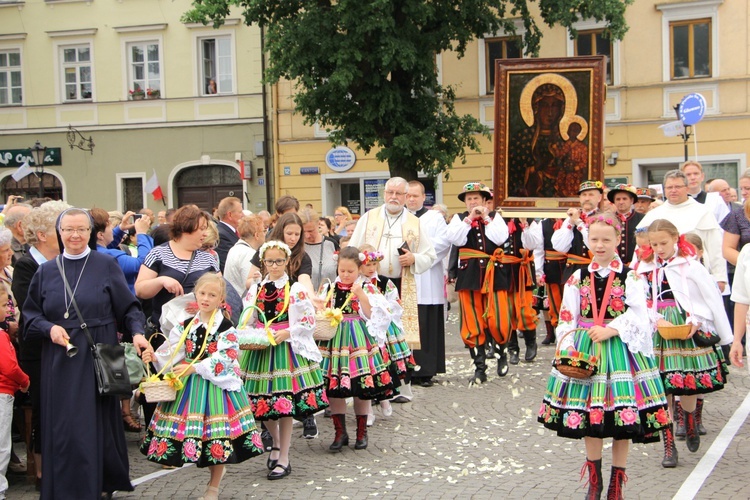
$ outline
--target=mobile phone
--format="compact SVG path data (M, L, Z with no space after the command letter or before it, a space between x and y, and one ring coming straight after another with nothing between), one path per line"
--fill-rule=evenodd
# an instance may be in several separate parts
M142 218L143 216L143 214L134 214L133 217L133 221L135 222L137 220Z

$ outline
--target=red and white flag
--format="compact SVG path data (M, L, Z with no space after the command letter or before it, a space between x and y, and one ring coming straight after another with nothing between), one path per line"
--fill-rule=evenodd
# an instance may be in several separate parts
M155 170L154 171L153 176L147 181L145 187L146 191L152 194L154 200L158 201L163 199L163 195Z

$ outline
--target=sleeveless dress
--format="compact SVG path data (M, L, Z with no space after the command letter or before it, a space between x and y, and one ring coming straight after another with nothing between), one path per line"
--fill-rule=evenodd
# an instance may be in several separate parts
M255 423L250 403L243 388L237 359L239 351L236 332L230 321L217 312L213 325L209 326L200 321L199 314L195 317L183 345L175 355L173 364L196 359L205 341L207 347L193 366L196 372L184 379L184 387L177 392L175 401L159 403L140 448L141 452L151 461L165 465L180 466L186 463L193 463L200 467L242 462L263 452L263 443ZM176 346L190 320L170 331L168 340L156 352L155 366L160 367L167 363L170 357L170 346Z
M327 396L337 398L358 397L362 399L377 399L394 390L394 380L388 370L388 362L384 359L378 342L385 342L386 332L390 323L390 313L385 299L373 284L365 281L363 288L368 297L371 307L370 318L366 318L360 308L359 300L354 296L343 309L343 318L333 338L318 343L322 357L321 368L325 377ZM332 295L332 307L340 308L345 304L350 293L351 286L342 284L337 277Z
M729 372L722 350L719 345L707 347L697 346L692 338L684 340L662 338L657 329L653 334L654 349L659 370L661 374L666 393L676 395L692 395L709 393L723 389ZM678 304L664 273L658 273L656 311L666 320L675 325L684 325L686 321L686 313ZM653 272L643 273L648 282L648 303L652 305ZM703 322L703 327L712 332L716 331L714 326L709 322Z
M558 349L573 349L600 357L596 375L585 379L569 378L553 367L538 416L538 421L562 437L579 439L585 437L627 439L637 442L654 442L659 440L658 431L670 424L664 388L652 354L651 325L647 315L644 285L616 256L606 269L593 262L585 270L577 270L566 283L557 331ZM604 313L604 324L619 331L617 335L595 345L586 332L594 323L592 300L593 287L599 312L610 272L614 274L607 307ZM595 277L592 284L591 272Z
M328 407L328 401L319 364L321 356L313 337L315 321L315 309L303 286L297 282L290 286L288 308L284 310L285 289L288 279L286 275L281 279L276 281L265 280L258 286L251 287L243 302L246 307L258 306L268 321L273 319L272 330L285 329L290 330L290 339L279 344L260 350L242 351L240 363L244 385L253 408L255 419L262 421L290 417L300 420ZM264 328L256 310L251 318L250 328L262 332Z

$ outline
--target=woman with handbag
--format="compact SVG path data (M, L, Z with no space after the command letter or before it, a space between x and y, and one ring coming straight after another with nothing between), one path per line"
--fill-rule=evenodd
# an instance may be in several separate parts
M660 372L670 404L670 413L675 421L673 396L680 395L688 451L695 452L699 449L700 442L695 413L698 395L721 390L724 386L728 371L722 350L717 344L730 344L733 337L719 290L707 269L695 257L695 247L687 242L684 235L680 235L675 225L665 219L656 219L647 230L652 251L643 256L637 271L647 279L650 304L649 313L656 329L653 342ZM672 429L665 429L665 453L662 466L668 468L676 467L679 462Z
M57 231L63 253L40 266L32 279L23 310L25 339L38 339L42 341L41 400L42 455L50 458L42 462L41 499L77 499L92 500L111 495L113 491L132 491L126 445L118 396L100 396L101 387L95 374L93 351L89 346L119 346L117 335L118 325L133 335L134 343L139 352L150 348L143 334L145 321L139 303L129 290L121 269L113 259L95 251L96 239L92 231L93 222L86 210L71 208L63 212L58 219Z
M599 499L603 490L602 465L603 438L613 438L611 475L606 498L621 499L630 442L658 442L659 431L669 423L663 386L654 360L650 324L647 317L644 284L632 270L623 265L617 253L621 228L619 220L613 212L589 217L588 246L594 255L592 261L586 268L575 271L565 284L556 336L558 343L555 360L538 418L540 423L565 438L584 438L587 459L582 471L589 474L587 499ZM589 371L584 373L583 368L589 366Z

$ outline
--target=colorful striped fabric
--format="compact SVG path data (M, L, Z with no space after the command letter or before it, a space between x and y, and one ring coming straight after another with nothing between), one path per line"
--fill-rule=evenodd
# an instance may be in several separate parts
M597 374L587 379L569 378L553 368L538 416L538 421L548 428L556 431L559 436L576 439L586 437L628 439L634 442L654 442L659 440L658 431L670 424L664 388L654 360L639 353L632 354L617 335L598 344L600 348L595 347L587 332L589 325L580 325L573 333L575 350L600 357Z

